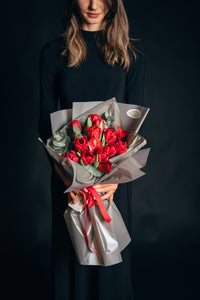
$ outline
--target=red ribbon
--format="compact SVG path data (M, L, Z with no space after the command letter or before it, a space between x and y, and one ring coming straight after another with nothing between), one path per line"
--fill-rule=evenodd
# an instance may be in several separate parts
M111 220L111 219L107 212L105 207L103 201L97 192L94 187L87 187L87 189L92 195L96 200L100 210L103 217L106 221L108 224ZM96 203L94 201L94 204L92 206ZM90 205L89 207L91 207Z
M97 192L94 187L87 187L88 192L87 193L87 198L83 188L81 191L81 193L84 199L85 213L85 228L86 236L88 243L93 251L98 254L98 251L94 248L92 246L89 239L87 229L87 206L90 208L95 205L95 202L94 197L96 200L102 215L105 220L109 223L111 220L110 216L108 214L104 205L103 201Z
M88 243L93 251L98 254L98 251L94 248L92 246L89 239L87 231L87 201L85 193L82 191L80 191L84 199L85 213L85 228L86 236Z

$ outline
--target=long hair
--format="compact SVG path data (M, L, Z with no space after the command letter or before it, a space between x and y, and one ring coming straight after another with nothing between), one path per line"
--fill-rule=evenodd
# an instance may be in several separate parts
M96 42L104 60L107 64L112 66L116 63L128 70L133 56L136 61L136 51L138 51L130 41L129 36L129 25L127 15L122 0L105 0L108 10L108 12L104 18L102 25L102 30L98 31L96 35ZM68 57L68 67L77 67L85 61L87 53L87 46L81 32L81 18L78 11L77 0L68 0L66 3L64 15L62 20L62 24L64 28L65 49L62 51L61 55Z

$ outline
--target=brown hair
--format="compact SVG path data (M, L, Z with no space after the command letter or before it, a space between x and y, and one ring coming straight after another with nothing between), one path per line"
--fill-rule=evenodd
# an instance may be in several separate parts
M102 28L98 33L97 31L96 39L97 45L101 52L105 62L109 65L114 66L115 63L120 64L123 68L128 70L130 65L131 60L133 55L136 61L136 51L138 51L130 41L129 36L129 27L127 15L123 4L122 0L105 0L108 10L108 12L103 21ZM68 67L77 67L85 61L87 53L87 47L84 39L81 32L81 19L78 11L77 0L68 0L66 4L65 11L63 19L63 26L65 30L64 35L66 46L60 55L68 56Z

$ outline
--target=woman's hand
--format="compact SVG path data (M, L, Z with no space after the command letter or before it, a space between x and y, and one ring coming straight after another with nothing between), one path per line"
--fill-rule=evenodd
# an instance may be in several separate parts
M77 203L77 198L81 201L83 199L83 195L81 195L85 192L78 190L70 192L68 194L68 204L71 202L75 204Z
M100 193L105 193L105 194L101 196L102 200L109 199L112 206L113 202L113 197L114 193L118 187L118 184L108 184L104 183L106 184L98 184L93 186L99 194ZM83 198L82 194L83 192L79 190L71 192L68 193L68 203L73 202L73 203L77 203L77 196L80 200L81 199ZM71 185L71 181L67 178L64 175L55 162L54 167L56 172L62 180L64 183L66 187L69 187ZM87 192L87 189L85 189L85 192Z
M105 194L101 196L102 200L109 199L110 201L111 206L113 204L113 200L114 194L117 188L118 188L118 184L108 184L104 183L106 184L98 184L93 186L99 194L100 193L105 193Z
M100 193L106 193L100 197L102 200L109 199L112 206L113 202L114 193L118 187L118 184L98 184L93 186L99 194ZM68 195L68 203L73 202L73 203L77 203L77 197L80 199L84 198L83 197L82 195L83 191L82 191L76 190L78 191L69 192ZM84 191L87 192L87 188L84 188Z

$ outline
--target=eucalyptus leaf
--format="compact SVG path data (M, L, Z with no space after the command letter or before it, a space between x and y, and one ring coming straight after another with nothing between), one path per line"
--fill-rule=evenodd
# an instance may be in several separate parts
M81 131L79 127L75 125L73 125L73 131L78 137L81 133Z
M88 171L89 172L94 176L96 177L100 177L102 174L102 172L98 169L97 169L94 167L90 165L85 165L85 167Z
M61 141L53 140L53 145L57 147L61 147L60 148L65 146L66 145L65 141Z
M58 142L64 140L65 136L65 133L61 131L56 131L58 132L55 132L53 136L53 140L57 141Z
M55 150L59 155L61 155L65 152L67 152L67 151L70 146L71 139L67 136L66 132L58 131L57 131L53 136L50 141L49 146Z
M112 115L110 111L108 112L107 110L104 115L106 119L108 119L112 117Z

